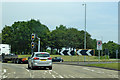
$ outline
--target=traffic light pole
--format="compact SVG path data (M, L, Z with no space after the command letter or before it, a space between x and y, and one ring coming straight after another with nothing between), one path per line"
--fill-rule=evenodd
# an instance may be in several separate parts
M38 52L40 52L40 38L38 38Z

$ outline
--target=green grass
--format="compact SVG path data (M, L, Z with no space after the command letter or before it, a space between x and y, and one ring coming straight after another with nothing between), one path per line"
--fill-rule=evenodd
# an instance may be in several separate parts
M120 63L107 63L103 64L89 64L85 66L91 66L100 67L112 69L120 70L119 66L117 65L120 65Z
M61 57L65 60L63 61L84 61L84 56L69 56L55 55L49 55L53 58L54 57ZM98 61L98 57L94 56L88 56L90 57L86 56L85 57L85 61L89 61L87 60L92 61ZM30 57L32 55L18 55L19 58ZM116 61L114 60L108 59L104 60L106 59L102 59L99 61Z
M23 58L30 57L32 55L18 55L18 58Z

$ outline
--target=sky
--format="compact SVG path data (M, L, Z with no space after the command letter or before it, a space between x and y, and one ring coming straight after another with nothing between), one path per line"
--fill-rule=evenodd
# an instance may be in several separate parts
M50 30L54 30L55 28L61 24L66 26L68 28L75 28L79 30L84 30L85 10L85 8L86 7L82 6L83 2L2 2L2 26L0 29L1 30L5 25L10 26L15 22L20 21L27 21L31 19L40 20L41 23L46 25ZM86 15L87 19L86 20L87 24L86 28L88 33L90 33L92 38L95 39L99 40L103 40L103 42L113 41L117 43L118 43L118 2L86 2L87 7L86 10Z

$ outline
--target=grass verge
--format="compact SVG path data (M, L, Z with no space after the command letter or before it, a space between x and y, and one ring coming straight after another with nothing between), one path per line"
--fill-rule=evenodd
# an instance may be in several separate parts
M120 67L120 63L107 63L103 64L89 64L85 66L99 67L111 69L120 70L119 65Z
M82 56L71 56L65 55L67 56L57 55L49 55L53 58L54 57L62 57L64 61L74 61L72 62L77 61L84 61L85 58L85 61L98 61L98 57L96 56L84 56L86 57ZM20 58L30 57L32 55L18 55L19 59ZM117 61L119 60L106 59L102 59L99 61L104 61L102 62L107 61Z

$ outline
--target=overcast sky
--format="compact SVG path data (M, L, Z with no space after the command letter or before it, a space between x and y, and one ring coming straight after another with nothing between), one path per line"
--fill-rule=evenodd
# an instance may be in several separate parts
M79 30L84 30L84 11L85 7L81 5L84 3L80 2L3 2L2 5L2 27L4 27L6 25L11 26L14 22L21 21L27 21L31 19L39 19L41 23L46 25L50 30L54 30L56 26L59 26L60 24L64 25L68 28L73 27L73 28L77 28ZM87 2L87 32L91 34L93 39L99 39L97 40L103 39L103 42L107 42L107 41L111 40L117 43L118 43L118 2ZM0 29L2 29L1 27Z

